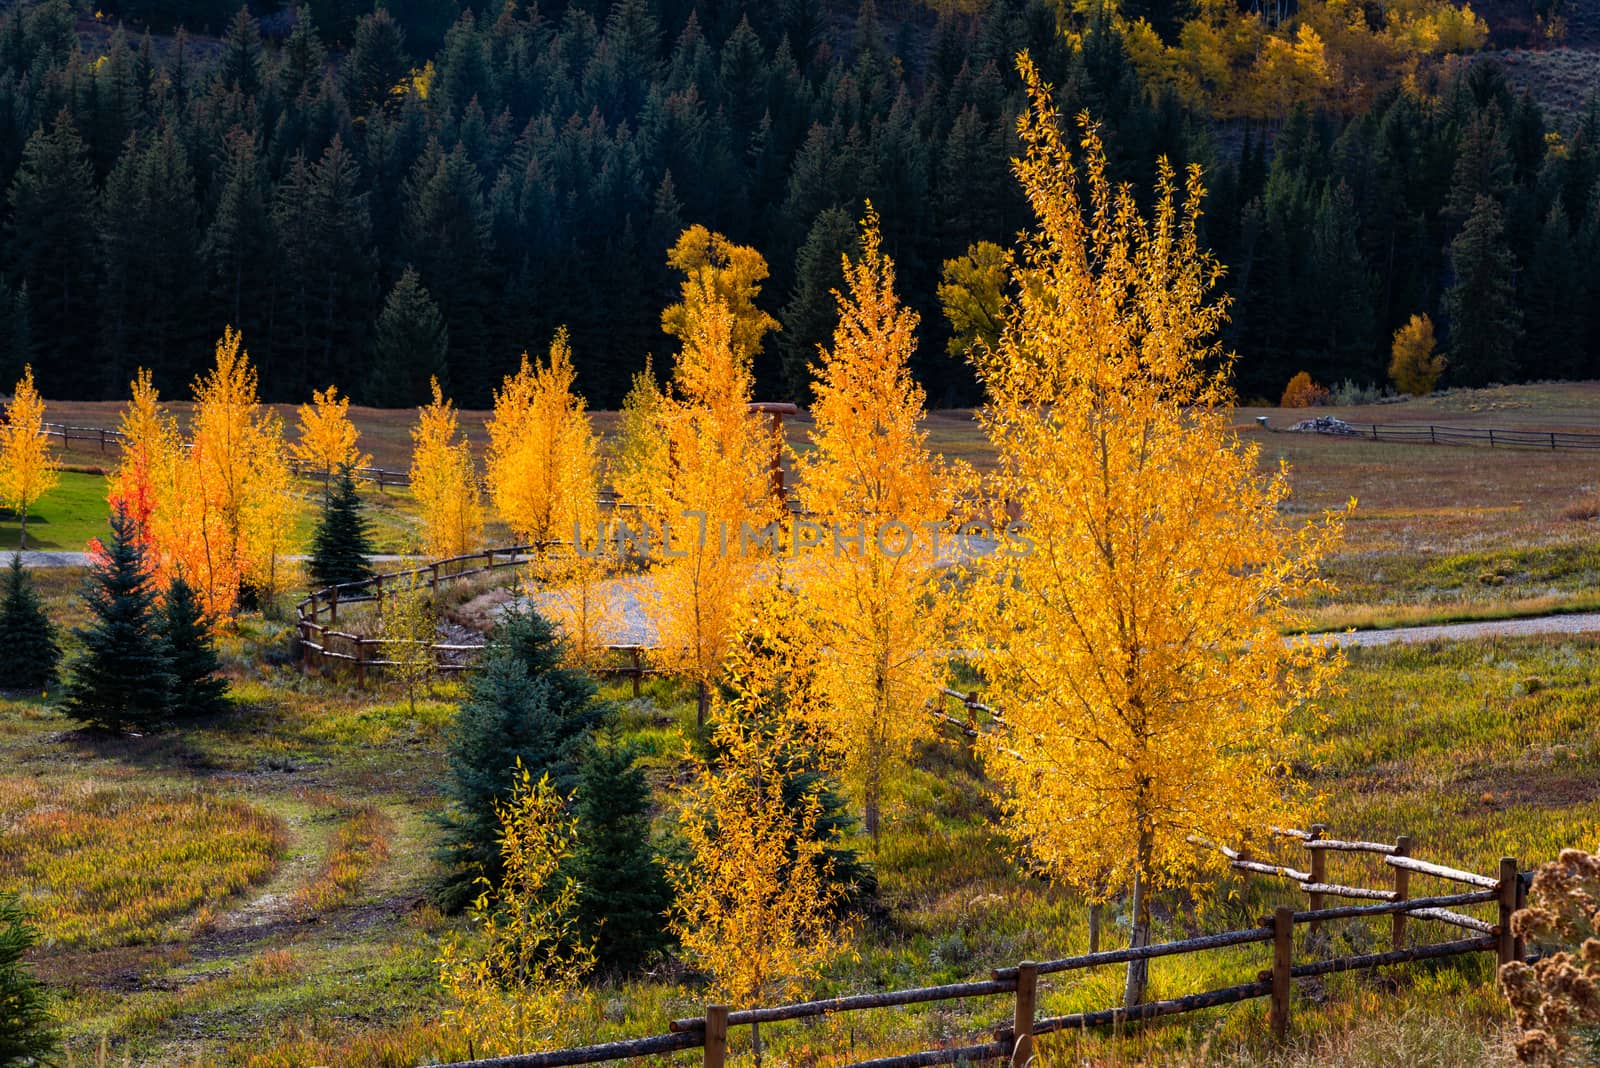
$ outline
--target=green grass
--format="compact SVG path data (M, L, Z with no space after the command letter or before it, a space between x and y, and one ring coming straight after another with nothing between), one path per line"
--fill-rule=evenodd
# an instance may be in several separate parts
M30 509L27 522L28 549L33 550L83 551L90 539L108 535L105 477L100 475L66 471L60 474L60 483ZM0 550L15 550L20 547L21 525L17 517L8 512L0 512Z

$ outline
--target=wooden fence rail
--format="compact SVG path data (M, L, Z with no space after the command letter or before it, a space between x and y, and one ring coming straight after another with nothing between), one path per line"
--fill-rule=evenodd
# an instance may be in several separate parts
M337 628L339 607L381 602L383 595L418 585L435 592L454 581L530 564L537 553L566 544L554 541L488 548L472 553L436 560L415 568L376 575L370 579L341 584L314 591L295 605L302 663L347 664L354 669L358 685L365 686L368 670L396 667L397 662L382 655L383 650L396 642ZM640 696L643 679L654 672L644 659L644 646L617 643L606 648L623 662L594 670L598 674L631 679L634 697ZM465 671L485 647L484 643L435 642L429 644L434 654L434 670L444 674Z
M1329 839L1320 824L1309 832L1274 828L1273 835L1315 853L1311 866L1326 878L1320 858L1343 852L1381 856L1394 876L1394 889L1380 890L1320 881L1304 885L1293 878L1300 873L1287 865L1250 861L1247 848L1220 850L1234 870L1287 878L1310 897L1314 906L1302 911L1280 906L1257 927L1138 947L1106 951L994 969L988 979L939 986L852 995L775 1006L739 1009L710 1004L702 1016L670 1020L667 1034L575 1048L454 1063L450 1068L549 1068L662 1055L699 1048L705 1068L724 1068L730 1028L937 1002L1012 995L1012 1017L957 1045L857 1062L849 1068L916 1068L927 1065L1004 1061L1021 1068L1033 1057L1035 1036L1144 1021L1269 997L1268 1027L1276 1040L1286 1037L1290 1023L1295 980L1493 951L1501 963L1523 958L1524 948L1511 932L1510 916L1522 903L1525 881L1514 858L1503 858L1497 878L1411 859L1409 838L1401 835L1394 844ZM1041 1018L1037 1012L1040 977L1108 965L1271 942L1271 962L1250 981L1130 1007L1116 1007ZM1296 929L1314 934L1323 923L1347 920L1373 920L1392 917L1393 949L1295 963ZM1405 917L1443 922L1477 932L1471 937L1419 945L1404 944ZM1472 886L1471 891L1411 897L1408 884L1412 874ZM1324 894L1362 898L1383 895L1377 903L1316 908ZM1453 909L1496 904L1497 918L1493 924ZM971 708L976 696L949 692ZM1326 947L1326 941L1306 940L1306 946Z
M1600 433L1577 432L1523 428L1461 427L1414 423L1388 424L1341 421L1349 430L1295 431L1299 433L1319 433L1325 435L1398 443L1476 446L1495 448L1528 448L1544 450L1600 450ZM1269 426L1263 417L1257 417L1267 429L1286 430Z

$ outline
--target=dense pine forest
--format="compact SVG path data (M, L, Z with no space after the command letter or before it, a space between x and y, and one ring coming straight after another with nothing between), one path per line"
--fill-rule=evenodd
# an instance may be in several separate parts
M1241 393L1275 399L1299 370L1330 386L1386 384L1392 335L1416 313L1435 320L1452 384L1600 375L1600 280L1585 268L1600 256L1600 105L1556 120L1510 87L1469 10L1411 4L1355 17L1366 29L1316 32L1330 5L1311 1L1272 22L1256 59L1208 58L1206 28L1269 24L1256 8L1144 4L1086 10L1050 0L1007 0L943 5L865 0L550 0L494 7L447 0L228 10L225 1L125 0L15 3L0 20L0 379L11 381L29 360L47 397L119 397L142 365L165 395L182 393L227 323L241 329L269 400L300 400L332 381L371 405L420 404L435 373L462 405L481 408L524 350L542 351L561 324L570 328L579 388L598 405L615 406L651 352L662 370L671 351L660 318L677 285L665 255L685 226L700 224L760 250L770 269L759 300L782 324L757 360L758 396L803 399L807 364L830 330L841 263L869 198L922 325L915 368L935 404L970 404L978 395L960 350L969 332L983 336L984 293L1002 273L982 241L1008 246L1026 214L1010 170L1022 93L1013 57L1028 50L1067 112L1102 123L1115 175L1149 192L1159 157L1204 166L1209 191L1202 234L1224 263Z

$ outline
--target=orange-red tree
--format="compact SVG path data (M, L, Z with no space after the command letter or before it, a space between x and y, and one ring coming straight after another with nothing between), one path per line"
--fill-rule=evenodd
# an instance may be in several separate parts
M941 689L947 652L944 597L935 577L939 539L949 508L947 481L920 428L926 397L909 370L918 318L896 295L894 264L882 249L878 217L869 204L862 229L860 258L844 261L845 292L837 294L840 318L830 346L822 350L813 385L813 449L796 463L803 503L826 533L793 570L794 580L816 610L816 642L830 652L822 661L821 680L829 700L821 707L850 779L863 798L866 830L877 840L883 784L889 767L932 729L926 705Z
M1192 835L1223 842L1299 813L1304 786L1290 770L1291 714L1323 691L1338 660L1320 644L1291 642L1281 631L1287 603L1317 585L1317 562L1340 534L1339 519L1304 525L1281 511L1289 490L1284 473L1260 474L1257 450L1230 430L1229 360L1214 340L1226 308L1209 295L1221 271L1199 245L1200 175L1193 167L1180 193L1176 175L1163 163L1149 219L1129 189L1110 184L1101 139L1085 121L1081 163L1073 161L1047 87L1024 55L1019 62L1031 104L1018 122L1026 153L1015 169L1038 221L1019 251L1005 327L997 347L975 353L989 401L980 418L998 456L988 489L995 513L1014 505L1024 524L974 577L966 646L983 649L977 662L1006 718L980 745L986 768L999 788L1005 828L1047 874L1103 894L1130 891L1133 944L1148 942L1153 891L1190 884L1211 856L1189 844ZM1137 962L1129 967L1127 1001L1143 997L1145 970Z

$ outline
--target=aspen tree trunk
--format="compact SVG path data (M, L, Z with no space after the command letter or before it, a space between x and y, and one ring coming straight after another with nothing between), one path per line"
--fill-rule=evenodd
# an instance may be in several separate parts
M706 682L700 681L697 685L697 727L704 728L710 701L709 687Z
M20 510L20 536L19 551L26 551L27 547L27 536L26 532L27 522L27 506L25 503Z
M1139 948L1149 945L1151 923L1148 878L1153 852L1152 836L1149 830L1143 830L1140 836L1132 899L1132 931L1129 948ZM1124 1002L1125 1007L1132 1008L1144 1001L1148 980L1148 960L1129 961L1127 968Z
M1099 952L1100 944L1100 936L1103 907L1100 903L1090 903L1088 921L1089 953Z

